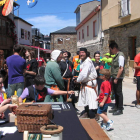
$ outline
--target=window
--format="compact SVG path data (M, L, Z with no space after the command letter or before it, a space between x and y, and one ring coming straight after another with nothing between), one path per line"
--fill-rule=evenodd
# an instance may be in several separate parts
M87 36L89 36L89 26L87 26Z
M27 30L25 30L25 40L27 40Z
M24 39L24 29L21 29L21 38Z
M28 30L28 40L30 40L30 32Z
M77 26L80 22L80 9L76 14L76 24Z
M130 0L121 0L121 17L124 17L130 14Z
M6 46L7 44L7 33L6 35L7 32L8 24L6 24L6 19L0 19L0 45Z
M2 33L2 29L1 18L0 21L0 35Z
M80 39L80 31L79 33L79 41Z
M60 39L57 39L58 44L63 44L63 38L58 38Z
M6 35L6 24L5 20L2 20L2 31L3 35Z
M96 37L97 35L97 24L96 19L93 23L93 37Z
M84 30L82 28L82 39L84 39Z

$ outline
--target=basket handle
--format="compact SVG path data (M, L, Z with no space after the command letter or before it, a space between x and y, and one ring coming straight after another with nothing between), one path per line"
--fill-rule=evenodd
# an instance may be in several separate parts
M43 107L41 105L35 104L28 104L30 105L26 105L25 107L34 106Z

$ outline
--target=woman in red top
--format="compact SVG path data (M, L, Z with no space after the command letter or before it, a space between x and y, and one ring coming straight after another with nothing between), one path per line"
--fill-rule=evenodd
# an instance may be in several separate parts
M109 70L105 69L103 69L99 71L100 75L101 75L100 77L103 81L100 88L100 93L98 97L97 98L98 102L99 100L99 106L97 112L100 117L103 118L103 124L102 122L101 126L103 129L110 130L111 126L113 125L113 121L108 118L107 115L108 104L111 103L110 94L111 96L111 85L109 81L107 80L110 78L110 74Z

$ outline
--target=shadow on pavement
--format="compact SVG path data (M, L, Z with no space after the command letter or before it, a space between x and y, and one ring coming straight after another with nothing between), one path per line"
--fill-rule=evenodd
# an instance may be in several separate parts
M136 107L133 105L128 105L124 104L124 106Z
M136 100L131 102L133 103L131 104L135 104L136 106L137 102Z

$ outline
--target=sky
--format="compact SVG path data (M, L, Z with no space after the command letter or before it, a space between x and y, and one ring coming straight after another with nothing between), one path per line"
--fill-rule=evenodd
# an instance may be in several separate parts
M43 35L48 35L52 32L59 30L68 26L76 26L76 15L74 12L78 5L81 4L91 1L93 0L38 0L38 2L33 8L29 8L27 4L27 0L17 0L16 3L18 3L20 5L19 10L19 17L20 17L35 26L32 27L35 28L39 28L41 33L45 34ZM14 13L17 17L17 10L15 10Z

